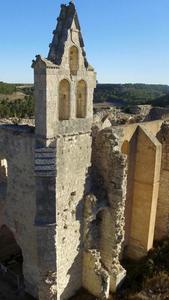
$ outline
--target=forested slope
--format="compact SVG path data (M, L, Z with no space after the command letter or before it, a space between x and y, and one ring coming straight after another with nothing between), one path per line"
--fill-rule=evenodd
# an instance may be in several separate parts
M112 103L119 103L123 105L128 105L147 104L151 104L158 99L158 104L161 104L164 100L165 104L169 104L168 98L169 100L169 86L167 85L158 85L138 84L98 84L94 95L94 102L97 103L107 102Z
M144 104L150 104L154 106L160 106L164 107L169 105L169 85L158 85L136 84L97 84L94 94L94 103L108 103L113 104L117 106L126 106ZM34 116L34 104L33 89L33 85L16 84L12 84L0 82L0 117L3 118L15 117L22 118L30 118Z

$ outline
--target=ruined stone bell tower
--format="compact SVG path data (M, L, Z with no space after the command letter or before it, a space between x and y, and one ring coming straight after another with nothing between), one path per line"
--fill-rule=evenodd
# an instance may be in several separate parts
M61 10L56 29L53 33L53 38L47 59L42 58L39 54L33 64L35 80L36 114L35 173L36 175L36 205L37 209L35 223L37 230L40 279L39 299L67 299L75 293L82 285L82 252L83 200L88 188L87 175L91 160L91 127L93 115L93 92L96 85L96 75L93 68L87 62L82 35L75 6L71 1L68 5L61 5ZM54 298L49 297L54 294Z

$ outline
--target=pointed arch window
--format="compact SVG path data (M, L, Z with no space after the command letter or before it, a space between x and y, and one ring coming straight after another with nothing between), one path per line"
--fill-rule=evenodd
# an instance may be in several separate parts
M86 117L87 101L87 85L85 81L84 80L80 80L77 84L77 88L76 103L76 117L79 118L84 118Z
M76 46L72 46L70 49L69 58L69 62L70 72L72 75L76 75L79 68L79 52L77 47Z
M68 120L70 117L70 84L68 80L64 79L60 82L59 87L59 120Z

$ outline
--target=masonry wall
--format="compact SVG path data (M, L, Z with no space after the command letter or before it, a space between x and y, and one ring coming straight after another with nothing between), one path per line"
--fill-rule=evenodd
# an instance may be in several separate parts
M156 240L159 240L169 236L169 123L165 122L162 126L160 131L158 132L157 137L161 143L162 145L162 160L161 169L160 180L159 195L158 199L157 216L156 220L155 237Z
M130 153L129 160L134 160L134 166L133 176L128 178L129 181L132 181L132 186L131 184L132 192L128 191L133 198L127 200L132 202L130 207L131 213L127 214L126 217L128 220L131 217L130 229L128 245L128 255L136 258L146 254L147 251L152 248L154 239L155 222L156 218L157 204L159 185L160 174L161 160L161 146L157 139L147 131L144 130L139 126L136 131L131 140L136 140L136 145ZM129 144L133 144L132 142Z
M61 137L57 138L56 147L56 155L57 159L56 166L57 173L56 182L56 200L57 206L56 208L57 212L56 216L57 220L57 275L58 273L57 285L58 299L67 299L75 293L82 285L82 249L83 203L83 198L88 189L87 177L88 171L88 167L90 166L91 156L91 138L90 133L85 133L77 135Z
M116 132L121 131L121 140L123 143L126 139L129 142L138 126L139 125L141 125L141 127L149 132L155 136L160 131L163 120L156 120L158 121L154 121L141 123L140 124L138 123L127 125L124 126L124 125L113 127L114 128Z
M159 141L162 146L162 156L157 158L157 162L158 166L161 162L160 178L159 183L159 189L154 190L155 195L158 199L157 211L155 225L155 230L154 239L158 240L168 236L169 232L169 187L168 189L169 177L168 163L169 159L168 157L169 149L168 145L169 135L169 126L167 121L157 120L158 121L146 122L140 124L142 128L148 132L153 138ZM133 177L134 168L136 151L137 146L137 142L133 140L132 137L137 128L139 124L130 124L132 125L114 127L114 129L120 136L122 148L122 151L128 140L128 144L130 151L132 150L131 156L132 156L129 162L129 171L128 176ZM132 202L131 200L133 196L132 179L128 183L128 188L126 208L126 233L125 242L127 245L129 236L129 232L131 225L131 218ZM145 164L145 177L150 168L147 168L147 164ZM145 143L142 144L144 150ZM132 139L133 141L131 146Z
M85 248L84 255L83 278L83 286L97 297L107 299L110 292L115 292L119 284L123 279L125 275L125 271L120 263L121 252L124 239L124 210L125 206L127 177L126 160L127 156L121 153L118 143L119 141L118 136L114 134L113 128L108 128L95 134L93 142L93 153L92 158L93 170L91 195L85 198L85 221L84 244ZM93 284L90 283L92 279Z
M34 167L34 159L33 155L34 151L34 136L33 129L23 126L24 127L18 126L7 125L5 126L0 126L0 159L6 159L8 172L7 194L6 199L3 199L4 203L4 210L1 216L1 225L7 225L14 235L16 240L22 251L23 259L23 267L26 289L31 295L37 296L38 273L37 258L37 253L36 234L34 224L35 210L36 212L35 203L35 190Z
M112 128L107 128L99 133L96 139L96 145L97 143L96 152L95 165L103 179L103 186L106 190L109 209L110 215L108 219L110 220L109 225L107 224L106 228L107 232L106 236L102 239L101 252L103 256L102 260L106 267L110 273L110 291L114 292L125 275L125 271L120 263L122 247L124 240L124 222L125 202L126 198L127 176L127 156L121 153L119 146L119 138ZM105 255L106 251L105 245L105 237L107 239L107 260Z

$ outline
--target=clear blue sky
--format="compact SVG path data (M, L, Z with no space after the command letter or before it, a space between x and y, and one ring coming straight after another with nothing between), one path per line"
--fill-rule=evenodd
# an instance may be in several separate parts
M85 42L86 50L89 62L94 66L97 72L99 82L121 83L126 82L162 83L169 84L169 0L75 0L79 16ZM47 57L48 50L48 46L52 38L52 33L56 24L56 18L59 14L61 3L69 3L58 0L6 0L1 2L0 17L0 81L15 82L33 82L33 73L30 67L32 60L37 53Z

